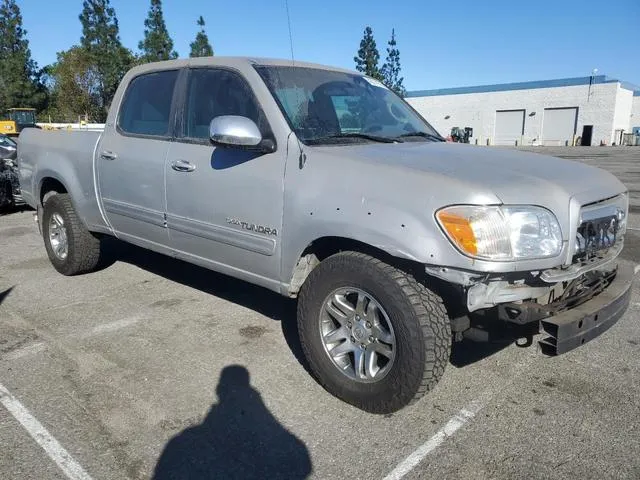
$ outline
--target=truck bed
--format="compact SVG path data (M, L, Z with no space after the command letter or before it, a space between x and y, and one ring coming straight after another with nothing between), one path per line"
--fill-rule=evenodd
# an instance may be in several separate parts
M72 196L76 208L89 227L97 226L101 227L104 223L100 213L96 197L94 163L95 148L102 133L91 131L49 131L37 129L25 129L21 134L18 141L18 164L23 200L33 208L38 208L40 189L45 179L64 179L64 183Z

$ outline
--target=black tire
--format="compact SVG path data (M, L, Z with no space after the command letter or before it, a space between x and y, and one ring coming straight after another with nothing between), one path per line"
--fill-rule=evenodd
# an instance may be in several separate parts
M43 209L42 232L46 250L51 263L58 272L66 276L76 275L93 271L99 265L101 254L101 241L88 231L78 216L68 194L54 194L45 201ZM54 253L49 234L51 218L56 212L63 218L68 245L66 258L61 259Z
M416 401L433 388L442 376L449 359L451 347L451 333L450 322L441 298L420 283L410 274L369 255L355 252L343 252L325 259L311 273L301 288L298 305L298 326L301 344L313 375L324 388L337 397L365 411L379 414L392 413ZM387 375L374 383L362 383L348 377L337 368L325 350L319 326L319 316L325 300L331 292L344 287L357 288L372 296L386 311L396 336L396 357Z
M5 179L1 174L0 176L0 209L4 209L9 210L15 208L15 200L13 194L13 190L11 182L9 179Z

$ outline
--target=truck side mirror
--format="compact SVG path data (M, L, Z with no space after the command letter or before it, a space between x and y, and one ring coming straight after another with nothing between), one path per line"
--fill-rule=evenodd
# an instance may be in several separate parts
M246 117L233 115L215 117L210 123L209 134L211 142L215 145L223 146L248 150L271 152L275 151L275 145L272 140L264 139L258 127L254 121Z

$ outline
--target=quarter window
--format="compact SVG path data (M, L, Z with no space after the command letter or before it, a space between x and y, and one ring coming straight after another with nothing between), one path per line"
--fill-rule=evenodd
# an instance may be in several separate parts
M178 75L178 70L171 70L141 75L131 81L125 94L118 120L118 126L125 133L142 135L163 136L169 135L171 107L174 89Z

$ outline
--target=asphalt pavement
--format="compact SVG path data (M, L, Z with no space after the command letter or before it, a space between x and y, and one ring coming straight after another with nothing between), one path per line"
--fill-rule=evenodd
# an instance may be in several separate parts
M392 415L374 416L347 405L325 392L306 371L295 329L295 302L249 284L137 248L112 243L115 262L97 273L75 277L62 277L50 266L30 210L0 215L0 477L4 479L282 478L355 479L408 478L493 479L533 478L640 479L640 285L636 277L629 310L613 328L595 340L567 354L553 358L544 357L535 346L455 343L450 365L435 390L414 405ZM633 208L622 262L635 267L640 258L640 148L535 149L561 156L580 156L619 175L630 189Z

